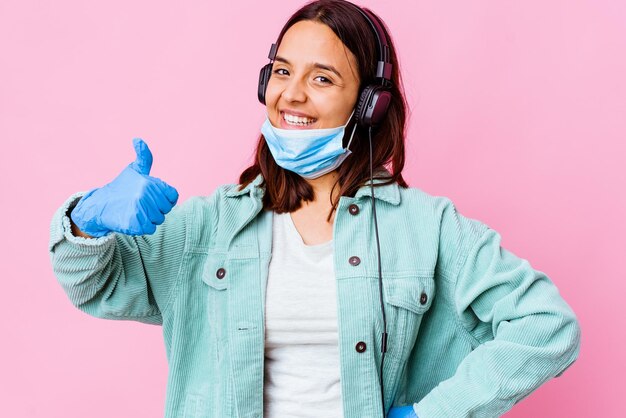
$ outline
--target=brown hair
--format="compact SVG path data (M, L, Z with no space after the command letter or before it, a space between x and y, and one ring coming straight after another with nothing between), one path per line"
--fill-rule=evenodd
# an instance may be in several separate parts
M319 22L328 26L351 52L355 55L360 79L360 91L366 86L374 82L378 46L373 29L353 4L343 0L319 0L307 4L293 14L282 29L277 41L278 46L286 31L297 22L307 20ZM398 62L392 40L382 19L381 22L390 45L390 58L393 68L391 79L393 84L390 89L392 98L387 114L382 122L372 132L372 163L374 172L387 168L390 176L374 178L384 180L376 186L397 182L401 187L409 187L401 175L405 160L405 148L404 144L407 106L400 74ZM281 213L294 211L300 207L303 201L312 201L314 197L313 189L304 178L277 165L262 135L258 139L254 164L243 171L239 177L240 190L247 186L259 173L263 175L265 191L263 201L264 209ZM350 147L353 154L337 169L338 180L333 187L340 186L338 196L353 196L360 187L369 181L369 153L368 130L358 127ZM329 221L338 203L338 198L331 202L332 208L328 217ZM346 128L346 133L351 133L351 126Z

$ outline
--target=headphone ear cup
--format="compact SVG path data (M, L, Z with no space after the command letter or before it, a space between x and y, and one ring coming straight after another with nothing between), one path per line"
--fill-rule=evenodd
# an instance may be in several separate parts
M262 104L266 105L265 99L265 95L267 87L271 74L273 64L269 63L262 67L260 71L258 87L258 99Z
M360 95L355 111L357 122L360 126L365 127L370 127L370 122L366 115L370 100L372 91L376 86L372 85L367 85L363 90Z
M357 116L357 120L361 126L367 128L376 126L385 116L391 101L391 92L387 90L384 86L374 85L368 85L362 92L357 105L355 112Z

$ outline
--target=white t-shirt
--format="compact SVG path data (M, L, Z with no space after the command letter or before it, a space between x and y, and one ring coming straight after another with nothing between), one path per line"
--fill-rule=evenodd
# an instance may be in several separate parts
M333 265L333 240L317 245L306 245L299 234L289 213L281 214L273 213L273 245L266 292L265 317L265 365L264 388L264 418L302 417L318 417L341 418L342 412L337 320L336 287Z

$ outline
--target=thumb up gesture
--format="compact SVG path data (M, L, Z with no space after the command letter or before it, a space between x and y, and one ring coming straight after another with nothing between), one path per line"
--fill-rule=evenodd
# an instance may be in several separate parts
M159 179L149 175L153 159L152 155L146 143L138 138L134 138L133 143L136 154L136 160L128 166L110 183L102 187L91 190L81 199L71 213L71 218L74 224L83 232L93 237L101 237L110 232L116 232L128 235L144 235L154 233L157 225L163 223L165 216L177 202L178 196L176 189Z

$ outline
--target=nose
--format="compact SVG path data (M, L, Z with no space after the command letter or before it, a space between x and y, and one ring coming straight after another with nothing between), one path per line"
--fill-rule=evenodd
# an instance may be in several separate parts
M305 102L307 97L305 88L303 80L300 80L295 77L288 81L281 95L283 99L289 102Z

